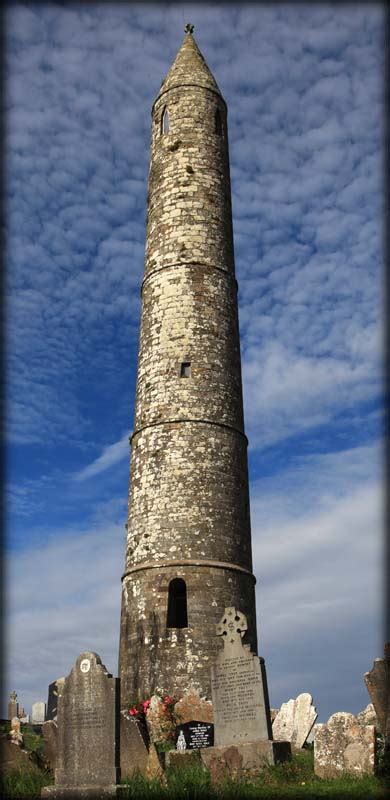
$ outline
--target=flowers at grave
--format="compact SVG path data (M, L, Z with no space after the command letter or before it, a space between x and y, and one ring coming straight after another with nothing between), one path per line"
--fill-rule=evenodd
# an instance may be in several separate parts
M128 710L128 716L142 723L146 723L148 727L151 739L154 743L165 742L174 739L176 726L179 721L174 711L174 707L178 699L167 693L156 693L149 698L138 703L131 703Z

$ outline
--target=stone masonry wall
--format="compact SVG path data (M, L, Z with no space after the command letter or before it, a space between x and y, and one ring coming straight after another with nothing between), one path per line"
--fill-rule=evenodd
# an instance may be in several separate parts
M130 574L123 582L124 601L122 606L121 641L122 684L121 688L122 706L148 698L155 690L181 696L186 688L192 684L211 699L210 667L222 645L215 633L215 626L219 622L223 609L228 606L239 607L247 615L248 631L243 641L251 646L252 651L257 652L254 586L254 580L244 573L222 569L203 567L191 567L173 568L166 567L146 570ZM167 606L168 586L171 578L180 577L186 581L188 602L188 628L180 629L167 628Z

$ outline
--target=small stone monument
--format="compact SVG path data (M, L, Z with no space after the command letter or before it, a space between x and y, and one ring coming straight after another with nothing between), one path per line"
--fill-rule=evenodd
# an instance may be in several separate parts
M13 718L18 716L18 711L19 709L17 701L17 695L16 691L12 691L10 694L8 705L8 719L12 721Z
M55 778L55 785L43 788L41 797L74 797L90 795L102 797L115 794L119 776L119 700L118 681L109 674L96 653L87 651L80 654L72 670L65 680L58 702L57 723L58 727Z
M33 725L42 725L45 721L46 708L46 704L42 701L38 701L32 704L32 716L31 721Z
M291 699L287 702L282 704L281 708L274 721L272 727L273 737L275 740L290 741L292 746L296 749L302 748L305 743L310 732L313 727L318 715L316 710L312 703L312 696L308 693L302 693L295 699Z
M390 748L390 643L386 643L384 650L384 658L379 658L375 659L372 669L364 675L364 680L373 705L376 713L378 730L384 737L386 750Z
M317 724L314 742L314 771L317 776L324 779L338 778L344 773L349 773L359 777L365 774L373 774L375 766L375 727L371 725L361 725L353 714L345 712L337 712L331 716L326 724Z
M247 621L245 615L232 607L226 608L216 631L223 641L223 648L218 655L216 663L211 667L211 683L214 719L214 736L215 746L200 751L203 763L209 768L212 775L231 774L230 763L235 774L242 773L258 774L264 766L289 757L292 751L289 742L273 742L265 667L264 660L250 652L249 646L243 645L242 639L247 629Z

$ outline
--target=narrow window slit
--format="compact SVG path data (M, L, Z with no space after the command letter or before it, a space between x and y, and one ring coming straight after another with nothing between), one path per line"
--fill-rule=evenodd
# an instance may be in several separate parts
M170 581L168 592L167 628L188 628L187 602L186 582L180 578L176 578Z
M165 107L162 114L161 123L161 134L165 134L169 133L170 127L170 123L168 109Z
M180 373L180 377L191 377L191 362L182 362L181 364Z

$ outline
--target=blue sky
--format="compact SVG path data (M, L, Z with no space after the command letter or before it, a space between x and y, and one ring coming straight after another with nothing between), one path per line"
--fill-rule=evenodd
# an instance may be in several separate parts
M9 662L5 690L15 689L27 712L36 699L46 699L48 682L68 673L81 650L96 650L110 671L116 674L129 464L128 437L132 427L144 245L151 105L182 41L185 22L195 24L195 38L227 101L246 430L249 440L252 528L260 652L266 659L271 703L274 708L303 691L311 692L322 722L337 710L358 712L370 701L361 676L382 653L382 407L383 73L384 10L380 4L65 4L14 3L6 10L7 202L7 499L7 646Z

